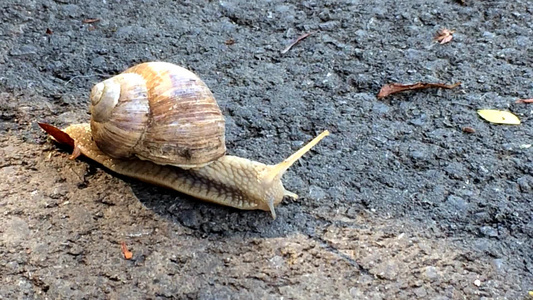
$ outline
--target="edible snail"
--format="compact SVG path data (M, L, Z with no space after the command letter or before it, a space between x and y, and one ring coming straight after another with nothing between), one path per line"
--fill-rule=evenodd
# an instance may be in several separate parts
M136 65L118 75L97 84L91 89L91 124L73 124L62 130L44 123L38 124L57 141L74 148L72 159L82 154L117 173L161 186L170 188L203 200L245 210L257 209L271 212L273 218L277 217L274 208L286 196L297 198L296 194L286 190L281 181L282 176L288 168L330 132L325 131L299 150L277 165L268 165L235 156L225 155L225 122L219 107L211 92L202 80L193 73L179 66L163 62L152 62Z

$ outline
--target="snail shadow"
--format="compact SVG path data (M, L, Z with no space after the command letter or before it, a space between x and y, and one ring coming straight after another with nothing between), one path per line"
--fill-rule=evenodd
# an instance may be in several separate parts
M301 230L287 222L284 213L276 219L272 218L269 212L257 210L240 210L203 201L175 191L141 182L122 176L114 174L119 177L127 183L138 200L146 207L158 215L172 223L192 229L201 236L210 235L215 235L227 237L242 235L249 237L283 237Z
M210 235L223 237L240 236L252 238L263 237L267 238L288 236L294 233L302 231L299 225L307 222L290 217L292 212L283 206L287 203L282 202L276 209L277 213L277 219L273 219L270 212L255 210L240 210L203 201L179 192L140 181L117 173L88 158L82 156L77 158L89 166L87 175L91 175L99 169L123 181L130 186L131 190L139 202L158 215L172 223L192 229L200 236ZM68 146L58 145L59 149L66 154L72 151Z

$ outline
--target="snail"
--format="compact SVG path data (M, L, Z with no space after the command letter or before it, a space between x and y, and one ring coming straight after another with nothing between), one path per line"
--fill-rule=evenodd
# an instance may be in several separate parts
M170 63L160 62L150 62L133 66L120 74L97 84L91 90L90 123L71 125L62 130L45 123L38 123L55 141L73 147L72 159L82 155L101 164L113 172L178 191L206 201L245 210L260 210L269 211L274 219L276 218L275 206L281 202L284 196L298 198L296 194L285 189L280 179L286 170L330 132L325 131L279 164L270 165L226 154L225 139L225 125L222 113L210 90L202 80L189 70Z

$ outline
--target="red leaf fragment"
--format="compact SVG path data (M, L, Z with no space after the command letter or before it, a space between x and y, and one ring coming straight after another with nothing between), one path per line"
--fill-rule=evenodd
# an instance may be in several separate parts
M75 140L71 138L68 134L56 127L52 125L45 123L38 123L39 126L46 132L55 140L59 143L62 144L68 145L69 147L73 148L73 151L69 159L73 160L80 156L81 152L79 148L76 144Z
M126 245L125 242L121 242L121 250L123 254L125 259L128 260L129 260L133 257L133 253L128 250Z
M53 31L49 28L46 29L46 34L50 35L53 34Z
M310 35L314 33L315 32L309 32L311 33L307 33L303 34L297 38L292 42L284 49L281 52L281 54L285 54L287 52L294 46L301 41L306 38Z
M452 89L460 85L461 81L451 85L449 85L438 83L428 83L421 82L413 84L405 84L393 83L384 85L381 89L376 98L383 98L393 94L409 90L417 90L431 88L437 88Z
M75 147L75 141L69 135L58 128L52 125L45 123L38 123L39 126L59 143L61 144L65 144L73 148Z

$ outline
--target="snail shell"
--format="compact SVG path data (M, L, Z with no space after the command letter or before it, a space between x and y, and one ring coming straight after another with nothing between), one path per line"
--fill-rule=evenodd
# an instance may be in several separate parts
M90 96L91 128L94 141L102 151L114 158L131 158L135 157L164 165L171 165L187 168L204 166L224 155L226 151L225 144L225 122L221 111L213 95L205 83L191 71L170 63L160 62L151 62L137 65L128 69L120 74L97 84L92 88Z

